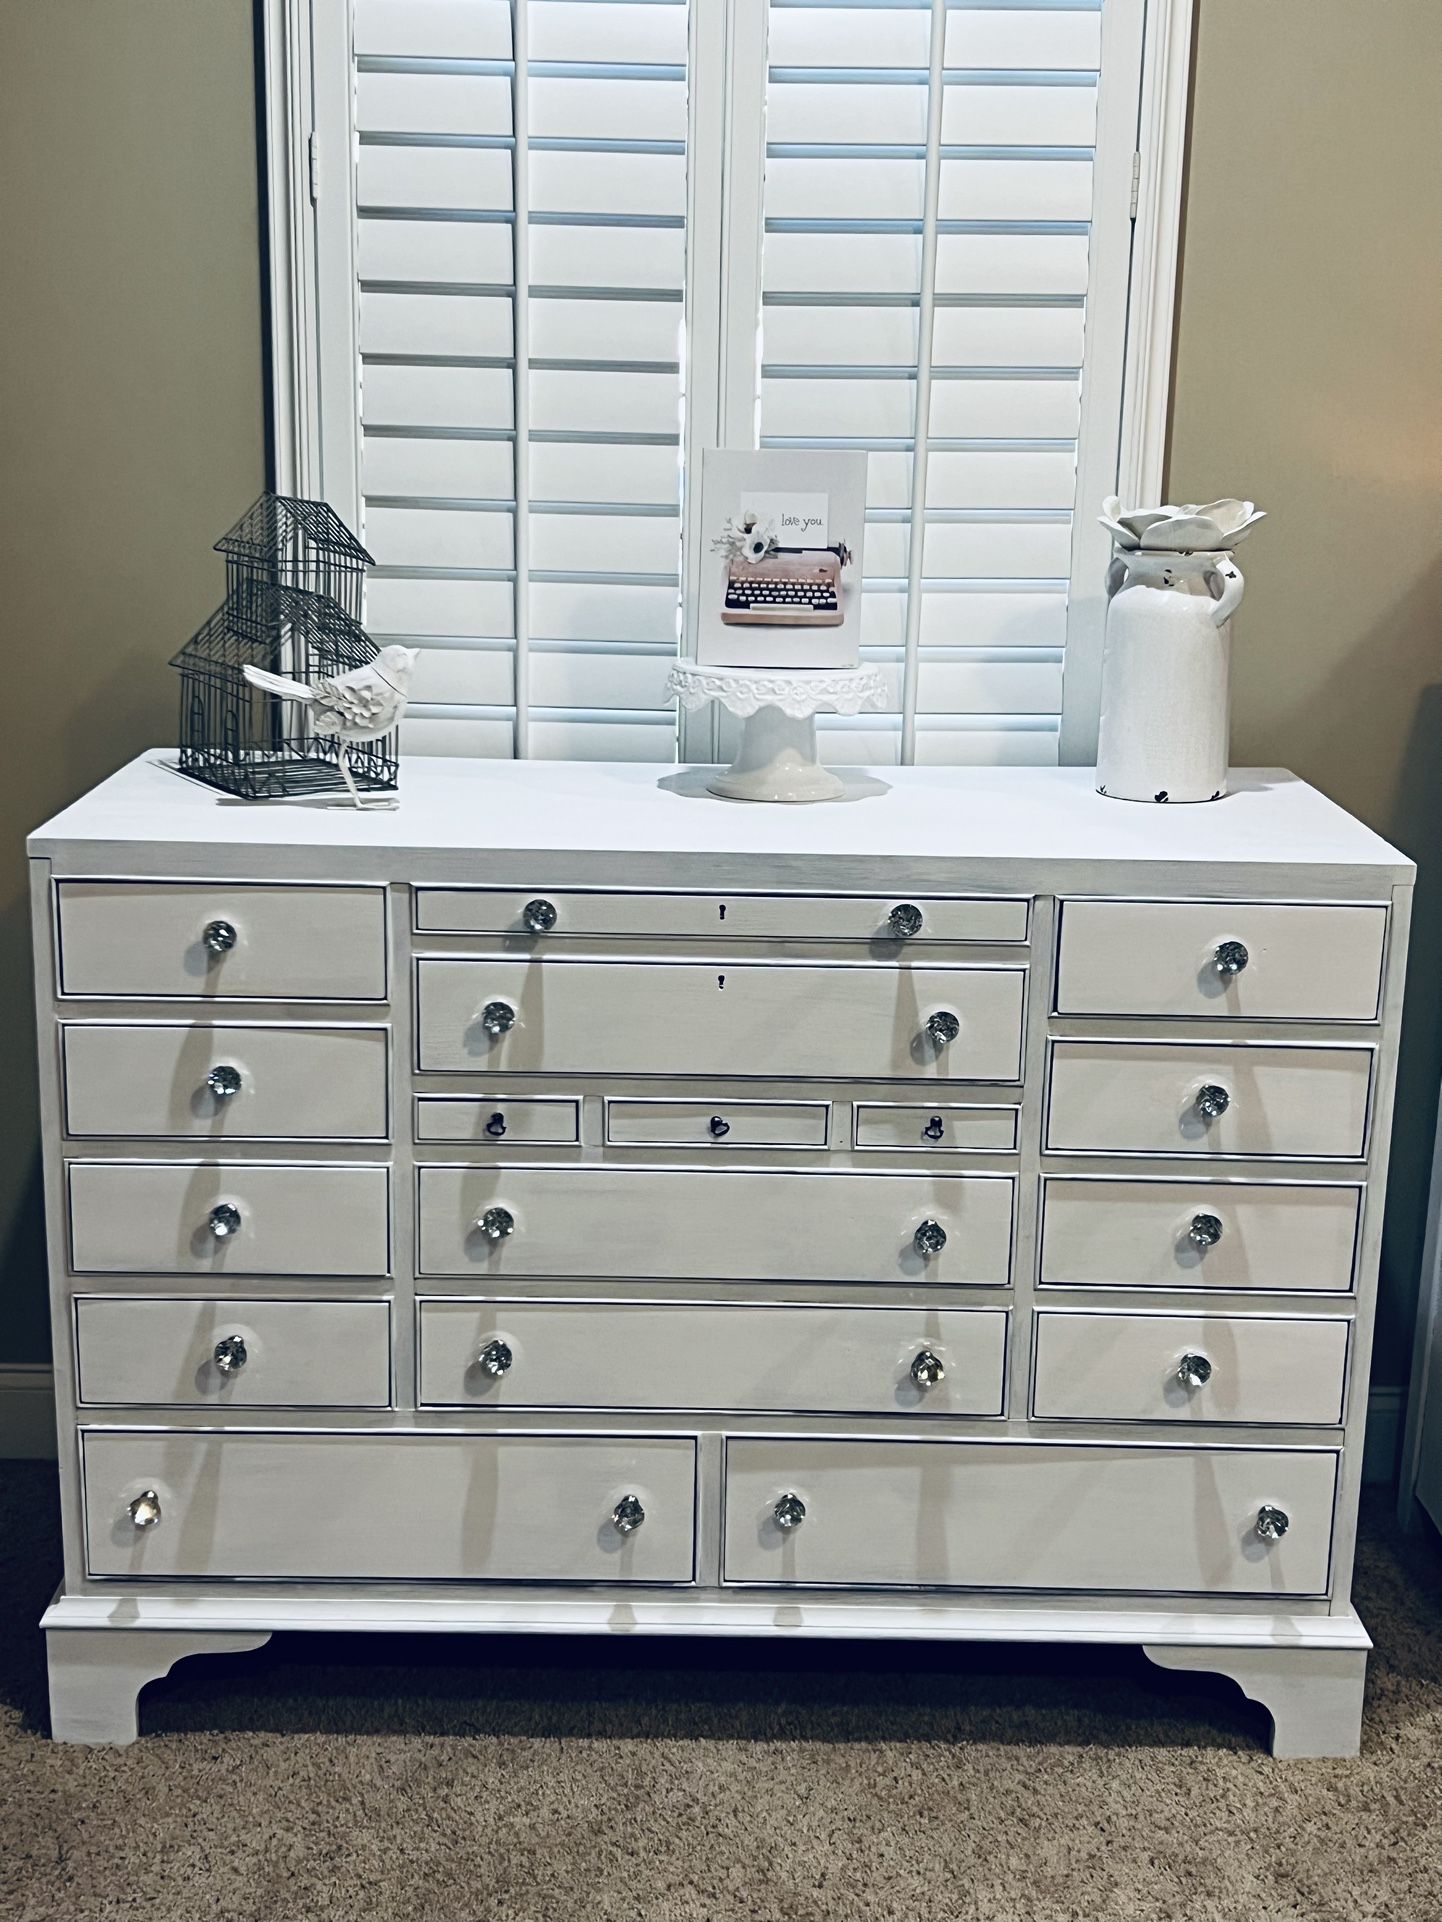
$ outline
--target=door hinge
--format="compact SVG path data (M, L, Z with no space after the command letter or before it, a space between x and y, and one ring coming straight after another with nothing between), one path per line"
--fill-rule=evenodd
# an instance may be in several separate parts
M1135 151L1133 157L1132 164L1130 202L1130 219L1135 220L1138 214L1142 157L1140 151Z
M309 174L309 193L312 204L318 204L320 189L320 141L318 132L312 131L309 137L308 150Z

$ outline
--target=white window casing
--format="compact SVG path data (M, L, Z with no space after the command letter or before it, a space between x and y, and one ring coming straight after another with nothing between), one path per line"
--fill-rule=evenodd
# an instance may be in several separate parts
M672 761L679 745L665 674L690 632L703 535L694 508L702 449L714 445L863 447L869 454L862 655L881 667L891 694L886 713L821 721L823 757L851 763L1091 761L1095 745L1107 539L1095 519L1103 495L1152 496L1161 486L1182 171L1190 0L294 0L266 0L267 139L276 486L329 499L376 556L365 612L371 633L423 645L403 746L408 752ZM686 717L683 758L724 759L732 746L729 716Z

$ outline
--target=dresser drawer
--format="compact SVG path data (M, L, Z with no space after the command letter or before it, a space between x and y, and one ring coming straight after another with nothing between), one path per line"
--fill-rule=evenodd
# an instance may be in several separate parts
M74 1161L67 1166L72 1266L77 1273L152 1273L382 1277L389 1272L388 1174L384 1167L353 1165L286 1165L247 1163L140 1163Z
M1037 1314L1032 1411L1038 1419L1252 1424L1337 1425L1342 1421L1350 1324L1346 1317L1276 1317L1202 1314L1120 1313L1052 1310Z
M504 1148L518 1144L576 1144L580 1138L580 1102L572 1098L489 1095L472 1097L421 1096L416 1099L416 1140L465 1142L484 1147Z
M1334 1159L1359 1158L1365 1151L1373 1054L1370 1048L1061 1040L1053 1043L1045 1146L1054 1151ZM1218 1090L1225 1111L1207 1117L1207 1089Z
M385 1407L390 1405L390 1307L385 1301L311 1302L150 1299L92 1297L77 1300L75 1310L79 1401L91 1405L290 1407Z
M490 1435L331 1435L106 1433L82 1432L88 1567L95 1576L308 1579L689 1583L694 1577L695 1442L689 1437ZM129 1503L147 1489L159 1499L160 1521L139 1531L129 1516ZM640 1502L645 1522L623 1536L610 1521L614 1508L627 1495Z
M1345 1292L1351 1289L1362 1196L1361 1186L1317 1183L1176 1182L1053 1176L1043 1181L1040 1281L1044 1287L1194 1287L1224 1290Z
M577 1167L432 1167L419 1170L419 1272L431 1276L468 1275L495 1281L526 1277L888 1282L1005 1285L1009 1278L1013 1183L1005 1176L929 1176ZM915 1244L922 1224L933 1224L945 1243L926 1255ZM507 1232L493 1240L477 1224L492 1209L504 1212L491 1226Z
M833 895L771 893L631 892L622 890L460 889L421 887L414 893L417 931L521 936L538 940L569 936L646 936L710 939L805 939L897 944L899 936L890 916L901 907L914 908L921 918L911 938L934 941L1017 944L1027 940L1030 902L1025 898ZM910 928L914 917L901 914L899 924Z
M64 881L57 884L60 988L63 994L96 997L240 998L296 1000L384 1000L386 996L385 896L383 888L278 886L240 884Z
M756 1147L825 1148L828 1143L829 1102L697 1102L613 1099L606 1102L606 1140L615 1145L685 1145L730 1149Z
M420 1308L420 1401L423 1406L569 1407L907 1415L998 1416L1003 1411L1006 1311L636 1303L426 1301Z
M422 1070L672 1076L1016 1081L1020 1078L1024 968L953 967L920 968L862 964L504 961L435 958L418 962L419 1065ZM933 1016L950 1016L957 1029L951 1040L935 1040L927 1025Z
M1081 1014L1368 1021L1378 1018L1387 909L1379 905L1300 905L1260 903L1072 900L1062 907L1056 1006L1061 1014Z
M132 1024L66 1023L62 1028L66 1129L72 1137L165 1137L335 1139L385 1139L388 1133L387 1030L379 1027L293 1027L235 1023Z
M1017 1145L1018 1110L1014 1108L931 1104L859 1103L855 1106L854 1133L856 1149L907 1150L914 1152L1014 1152Z
M1321 1595L1327 1590L1337 1455L1325 1451L921 1441L811 1441L732 1437L727 1442L724 1580L742 1584L926 1586L1162 1593ZM1254 1526L1263 1505L1283 1509L1290 1524L1281 1540L1262 1540ZM806 1508L799 1525L783 1530L774 1515L784 1495L795 1495Z

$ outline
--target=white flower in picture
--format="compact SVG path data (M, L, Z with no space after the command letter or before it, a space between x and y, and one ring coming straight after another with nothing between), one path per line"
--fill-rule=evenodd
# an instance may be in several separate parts
M1226 498L1202 505L1185 504L1123 510L1120 499L1114 495L1104 500L1100 519L1121 549L1185 553L1231 551L1265 515L1253 502Z
M725 554L734 559L757 563L778 552L779 543L775 528L768 522L762 522L755 514L747 514L739 521L731 520L726 522L721 536L711 544L714 551Z

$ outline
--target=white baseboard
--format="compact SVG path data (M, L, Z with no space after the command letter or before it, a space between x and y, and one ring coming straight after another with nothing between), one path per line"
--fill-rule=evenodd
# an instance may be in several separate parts
M53 1406L53 1371L49 1365L31 1364L0 1365L0 1459L53 1459L57 1453ZM1369 1400L1362 1479L1369 1483L1385 1483L1395 1479L1406 1390L1401 1385L1374 1385Z

